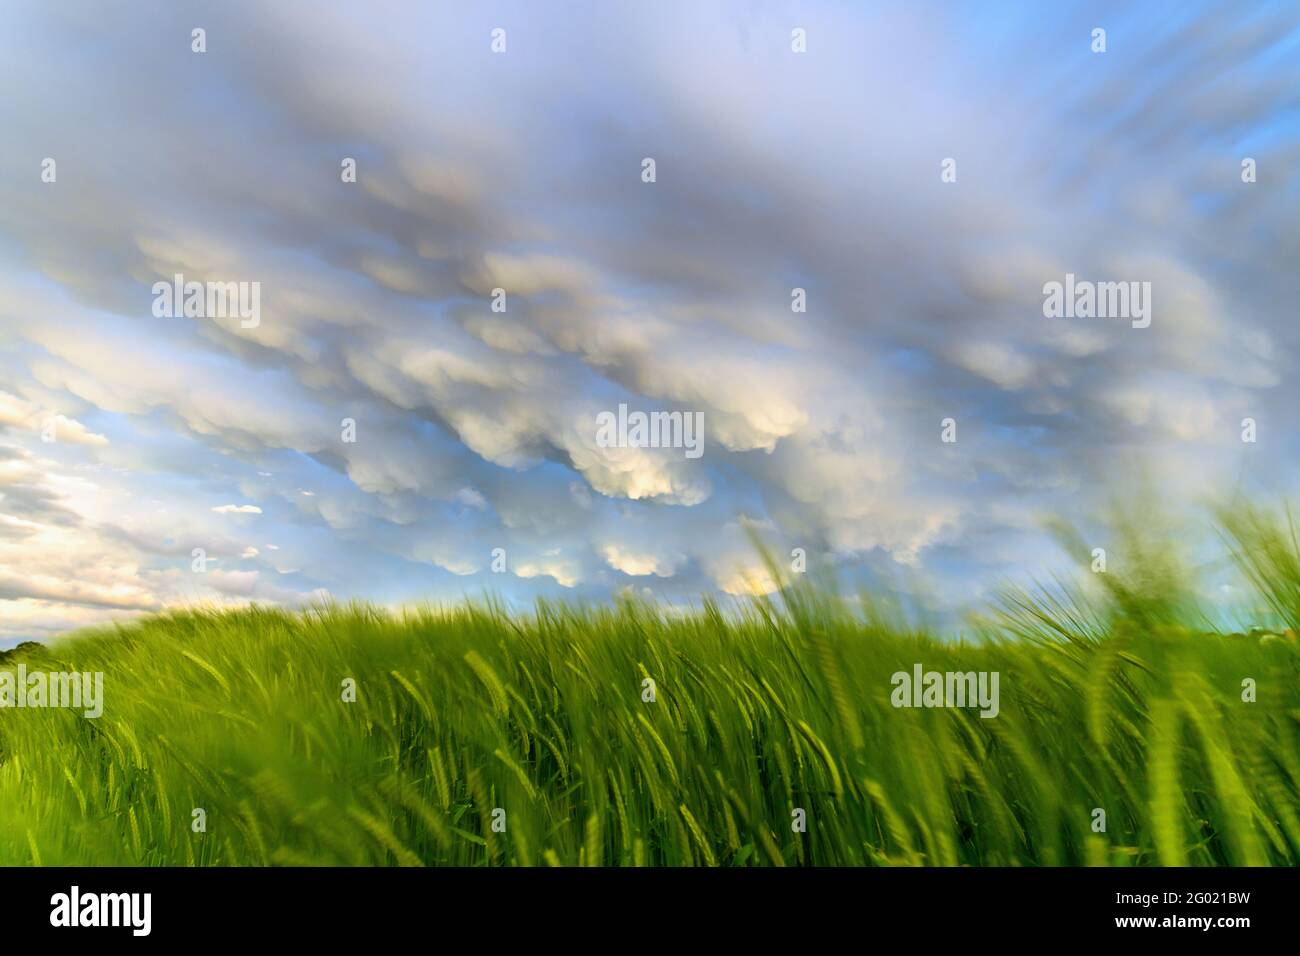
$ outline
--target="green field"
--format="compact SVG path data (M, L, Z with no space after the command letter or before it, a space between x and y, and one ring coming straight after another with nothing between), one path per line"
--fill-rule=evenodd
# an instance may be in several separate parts
M393 614L362 606L177 613L18 651L0 667L104 672L105 710L97 721L65 708L0 710L0 865L1295 865L1300 854L1300 651L1291 637L1210 631L1167 565L1147 556L1126 575L1108 572L1092 598L1072 590L1012 594L961 642L926 634L864 597L843 598L805 585L745 605L677 614L634 602L594 610L546 604L521 617L488 604ZM1292 538L1274 522L1240 519L1229 538L1276 631L1295 626L1300 609L1300 568ZM906 709L891 706L892 673L926 670L1000 673L999 715L983 719L974 708ZM1242 700L1245 678L1255 680L1257 700ZM343 700L347 678L356 680L356 702ZM1105 811L1106 832L1093 832L1097 808ZM194 831L195 807L205 811L205 832ZM656 700L644 700L646 677L654 681Z

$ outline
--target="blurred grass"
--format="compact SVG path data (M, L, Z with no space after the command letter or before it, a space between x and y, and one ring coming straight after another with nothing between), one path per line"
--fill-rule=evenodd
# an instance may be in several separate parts
M977 640L953 643L893 620L868 595L851 601L802 583L746 605L680 614L633 601L591 610L542 602L528 616L513 616L491 602L390 614L365 605L326 605L300 613L265 608L168 614L23 652L28 669L105 672L105 713L96 721L66 710L0 710L0 865L1296 865L1300 845L1300 655L1294 639L1209 631L1171 566L1152 557L1139 575L1105 574L1099 597L1073 587L1011 593L979 624ZM1227 540L1280 630L1300 626L1300 564L1295 537L1272 516L1237 511L1222 515ZM928 670L1000 672L1000 714L992 720L961 709L894 709L890 676L919 662ZM1258 701L1242 702L1242 679L1256 680ZM192 809L206 811L206 833L191 832ZM344 679L356 680L356 703L341 700ZM1106 833L1092 832L1095 807L1106 811ZM806 811L806 833L791 830L794 809ZM492 830L494 808L505 809L505 832ZM657 700L643 701L644 679L654 680Z

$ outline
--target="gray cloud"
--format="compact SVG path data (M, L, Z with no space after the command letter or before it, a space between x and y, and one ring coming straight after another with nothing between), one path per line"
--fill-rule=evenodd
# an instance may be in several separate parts
M181 10L165 4L17 5L0 46L0 83L42 92L0 104L10 147L0 159L0 362L14 409L63 415L92 437L4 492L10 540L60 524L121 553L126 583L101 603L146 608L192 595L294 601L322 588L392 600L509 583L524 599L545 584L606 594L630 583L683 599L705 589L744 590L750 525L850 569L915 568L956 602L971 591L960 565L1013 569L1031 549L1035 514L1087 508L1133 462L1151 457L1173 496L1191 497L1241 472L1240 419L1254 415L1267 430L1260 457L1286 461L1297 277L1295 71L1280 52L1297 27L1295 14L1213 8L1164 17L1116 6L1106 16L1112 50L1094 57L1077 11L1042 26L1010 14L997 33L910 7L658 10L616 3L595 21L576 7L501 6L451 14L396 4L231 3ZM619 405L704 412L707 454L697 461L660 450L600 448L594 416ZM1042 285L1065 275L1152 282L1154 324L1043 317ZM261 282L263 320L156 318L149 287L174 276ZM60 483L107 468L115 494L160 500L182 533L166 541L145 517L114 521ZM42 581L9 566L6 600L82 604L83 571L54 562ZM185 544L201 538L238 566L188 591ZM215 526L214 506L255 503L264 533ZM0 416L10 456L34 453L33 432ZM789 27L796 19L814 38L807 56L789 54ZM497 24L510 27L510 53L494 58L485 38ZM487 571L493 547L509 551L511 576ZM58 158L58 184L38 181L42 157ZM1259 182L1240 182L1241 156L1258 158ZM937 440L945 417L958 420L958 445ZM207 29L208 53L189 51L192 26ZM358 183L339 181L344 156L358 160ZM956 157L958 182L940 182L939 162ZM642 157L656 158L658 182L640 182ZM789 311L794 286L807 290L808 312ZM507 312L489 309L494 288L507 290ZM998 529L1025 549L990 548ZM358 441L341 442L342 420L356 421Z

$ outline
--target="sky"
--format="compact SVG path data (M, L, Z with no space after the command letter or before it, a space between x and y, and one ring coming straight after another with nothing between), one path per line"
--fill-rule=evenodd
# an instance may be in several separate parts
M981 604L1000 582L1084 565L1043 527L1047 517L1081 522L1142 474L1166 507L1188 513L1225 488L1271 499L1295 493L1300 213L1300 9L1292 4L687 3L75 2L16 2L0 9L0 586L0 646L178 606L362 599L389 606L494 593L522 607L542 596L601 602L629 592L674 604L772 589L751 537L764 539L783 563L801 547L810 572L876 583L943 613ZM1044 283L1080 280L1150 283L1151 321L1044 315ZM596 419L618 408L703 414L703 452L601 444ZM158 314L154 283L185 280L258 284L260 317Z

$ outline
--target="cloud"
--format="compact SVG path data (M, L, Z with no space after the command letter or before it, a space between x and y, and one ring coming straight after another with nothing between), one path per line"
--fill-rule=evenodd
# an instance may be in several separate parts
M522 3L456 13L381 0L365 10L287 0L272 7L243 1L200 6L211 46L200 60L186 41L194 14L154 1L112 7L123 29L82 36L99 6L18 3L0 41L0 84L19 89L57 59L61 78L32 100L0 101L0 459L0 617L15 636L193 600L301 602L322 591L394 603L499 588L520 601L558 589L607 598L634 576L670 600L771 589L745 526L849 573L905 567L957 604L978 589L967 577L1043 567L1036 515L1084 509L1124 462L1198 463L1197 487L1252 471L1293 484L1295 379L1300 132L1288 107L1300 70L1284 54L1300 15L1191 5L1175 11L1112 10L1109 35L1126 53L1094 56L1069 11L1029 15L1012 4L933 18L909 4L806 6L809 53L790 53L788 16L775 8L654 9L612 2L599 22ZM1041 287L1065 275L1152 283L1153 324L1044 318ZM597 444L596 415L619 406L703 413L705 454ZM198 281L258 281L262 319L154 317L150 287L179 273ZM521 39L499 58L482 41L500 20ZM1245 449L1237 432L1244 416L1259 420L1261 442ZM1258 158L1259 182L1240 182L1241 156ZM42 157L58 158L58 182L39 182ZM657 182L640 181L642 157L657 159ZM510 554L507 574L491 572L496 547ZM957 182L938 177L945 157L957 158ZM957 421L957 444L939 440L944 419ZM357 183L339 177L344 157L357 160ZM195 547L212 559L209 572L192 571ZM805 290L807 311L792 311L792 289Z
M609 544L603 549L602 554L608 564L613 568L631 576L641 576L656 575L662 577L671 577L686 560L686 556L679 553L672 553L664 555L634 551L627 547L616 544Z
M84 425L61 414L46 412L34 403L28 402L16 396L0 391L0 426L36 430L42 434L42 440L48 443L59 441L75 444L96 445L108 445L108 439L104 436L90 432Z

